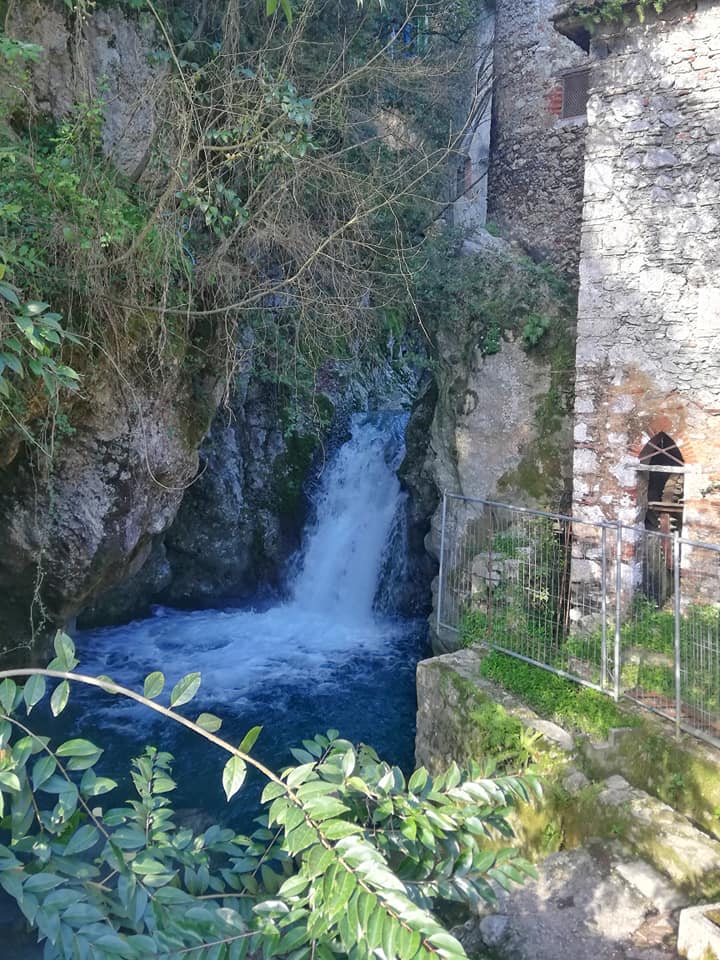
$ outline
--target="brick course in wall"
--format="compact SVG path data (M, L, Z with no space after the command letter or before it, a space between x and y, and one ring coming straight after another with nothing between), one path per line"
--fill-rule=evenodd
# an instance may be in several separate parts
M574 479L574 511L589 519L644 524L644 475L638 470L640 453L650 438L663 431L677 443L685 463L683 536L720 543L720 443L720 1L687 1L666 9L665 17L649 16L645 22L603 29L592 40L592 91L589 99L577 338Z

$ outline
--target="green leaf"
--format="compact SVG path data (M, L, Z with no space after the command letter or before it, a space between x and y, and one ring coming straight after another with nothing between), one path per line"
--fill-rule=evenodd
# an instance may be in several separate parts
M201 713L195 721L197 725L208 732L213 733L220 729L222 725L222 720L213 714L207 713Z
M13 707L17 691L16 683L11 678L5 678L0 685L0 704L7 715L12 712Z
M51 697L50 705L53 716L57 717L64 709L68 701L70 688L68 681L62 681L55 689Z
M88 797L93 797L102 795L111 791L117 787L116 781L105 777L97 777L92 769L88 769L83 776L80 785L80 789L83 794Z
M267 0L266 8L267 16L272 16L276 11L278 7L279 0Z
M224 790L228 801L237 793L242 786L246 776L247 768L245 762L240 758L236 756L232 756L226 764L223 771L222 780Z
M104 752L88 740L79 738L67 741L60 745L56 752L58 756L65 757L73 757L86 758Z
M98 675L97 680L102 682L106 685L105 690L109 693L116 696L119 692L115 683L109 676L103 675Z
M25 892L30 893L45 893L64 883L64 879L58 876L43 872L32 875L25 881L24 888Z
M22 788L18 776L14 772L5 770L7 771L0 771L0 788L4 787L9 790L15 792L20 792Z
M55 636L54 641L54 647L56 656L50 664L50 669L66 672L70 672L77 666L78 662L75 656L75 649L73 641L67 634L62 631L58 631Z
M0 282L0 296L17 307L20 307L20 301L14 289L6 282Z
M55 758L49 754L39 759L34 765L32 773L32 782L33 790L37 790L41 786L48 781L55 772L57 765Z
M97 843L100 838L100 834L96 827L90 824L86 824L77 829L68 842L65 849L66 856L72 856L90 849Z
M279 895L285 898L289 898L300 894L306 889L310 882L309 877L294 875L283 883L278 892Z
M143 691L146 698L151 700L156 698L161 694L165 684L165 678L162 672L156 671L150 674L145 678Z
M428 780L428 772L424 767L420 767L412 774L408 782L408 791L412 793L418 793L422 791Z
M176 707L184 704L188 702L193 698L200 686L201 680L201 674L198 672L185 675L175 686L171 694L170 703L171 707Z
M4 365L10 368L21 377L24 377L24 368L22 363L18 357L14 354L5 352L0 353L0 358L4 363Z
M263 726L253 726L246 734L239 746L239 750L244 753L249 753L254 745L263 729Z
M45 695L46 687L45 677L36 674L30 677L26 682L23 689L23 697L26 704L28 715L31 711L33 706L37 704Z
M23 309L26 314L30 316L37 316L49 308L49 304L41 301L30 301L23 304Z
M293 20L293 13L291 5L289 0L280 0L280 4L288 24L291 25Z

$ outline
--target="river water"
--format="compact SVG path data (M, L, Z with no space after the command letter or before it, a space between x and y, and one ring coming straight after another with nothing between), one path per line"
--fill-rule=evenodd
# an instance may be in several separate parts
M253 753L276 769L293 762L288 749L314 733L335 729L351 741L371 743L386 760L412 769L415 722L415 664L426 653L424 625L378 609L378 598L388 608L387 583L404 558L391 556L391 545L405 541L397 532L404 516L404 497L395 472L402 458L405 414L388 413L354 416L349 440L336 450L314 492L313 514L288 581L288 599L266 608L228 608L186 612L158 608L154 617L122 626L82 632L76 640L82 672L107 675L119 683L141 690L144 676L158 668L166 674L168 687L189 671L202 673L201 692L181 711L192 717L205 710L224 718L221 734L236 744L254 724L264 728ZM251 778L228 810L219 781L225 756L219 751L144 709L116 698L83 691L73 697L72 730L108 745L107 768L114 774L148 742L175 755L176 807L203 809L226 822L242 827L256 810L261 781Z

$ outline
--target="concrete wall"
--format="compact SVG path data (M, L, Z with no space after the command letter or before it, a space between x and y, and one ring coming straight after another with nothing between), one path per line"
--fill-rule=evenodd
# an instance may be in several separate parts
M587 152L581 256L576 375L574 482L574 511L589 519L643 524L643 475L638 470L640 452L650 438L662 430L676 440L686 464L683 535L696 539L720 540L720 493L712 488L720 481L720 109L720 4L707 0L674 4L661 19L650 15L645 23L604 29L592 38L593 78L588 111ZM632 559L632 543L626 545L628 562Z
M576 276L582 202L582 172L585 119L561 120L558 116L561 105L558 95L563 71L589 64L587 54L570 40L556 32L549 18L554 11L554 0L496 0L492 137L488 190L488 220L497 223L504 235L519 242L535 256L549 260L571 276Z

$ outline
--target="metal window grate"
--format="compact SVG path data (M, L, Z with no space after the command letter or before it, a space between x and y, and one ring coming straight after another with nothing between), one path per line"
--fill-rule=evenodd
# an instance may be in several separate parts
M563 97L562 118L571 118L585 115L588 97L590 72L589 67L566 75L563 79Z

